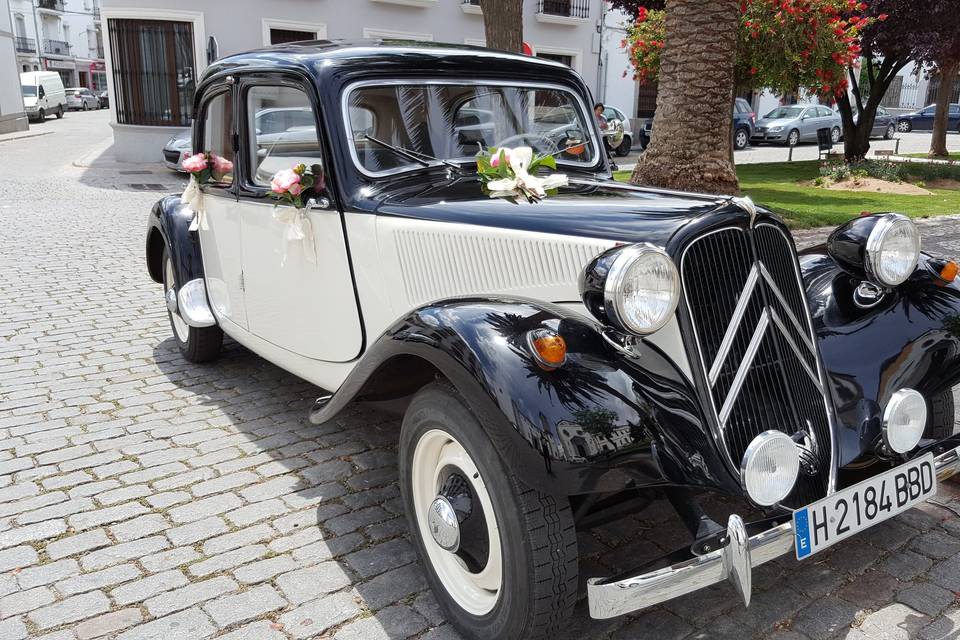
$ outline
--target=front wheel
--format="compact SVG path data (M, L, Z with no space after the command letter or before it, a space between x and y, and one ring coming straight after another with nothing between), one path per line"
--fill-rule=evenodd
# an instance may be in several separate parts
M62 105L60 105L56 114L57 119L62 119L64 116L64 109Z
M957 427L955 411L955 401L952 389L946 389L937 395L929 398L929 416L926 437L940 440L954 435L957 431Z
M38 112L38 120L41 122L45 121L46 117L46 115L45 111L42 107Z
M794 129L789 132L787 140L787 145L791 147L796 146L799 142L800 138L800 134L798 130Z
M183 357L190 362L199 363L212 361L218 357L222 345L223 333L221 328L216 325L208 327L193 327L187 324L178 313L174 312L169 303L167 313L177 346ZM165 248L162 257L165 300L172 296L176 300L176 286L172 260Z
M448 617L464 637L475 640L498 638L540 638L560 632L576 601L578 578L576 533L568 500L525 486L504 463L478 421L459 394L446 384L434 383L417 392L404 415L400 438L399 467L401 490L410 528L426 569L429 584Z
M884 135L884 139L888 140L893 138L896 133L896 126L892 123L890 123L887 128Z
M745 129L738 129L735 134L734 139L734 148L737 150L741 150L747 147L749 140L749 132Z

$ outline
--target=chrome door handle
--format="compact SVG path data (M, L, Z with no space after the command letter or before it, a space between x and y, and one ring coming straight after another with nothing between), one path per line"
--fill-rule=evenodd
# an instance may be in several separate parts
M331 204L330 200L328 198L321 196L322 197L308 199L307 206L311 209L317 209L326 210L330 208Z

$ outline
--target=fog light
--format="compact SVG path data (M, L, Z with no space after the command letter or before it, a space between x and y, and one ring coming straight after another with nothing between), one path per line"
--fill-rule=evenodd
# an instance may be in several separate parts
M777 504L788 496L794 487L799 471L799 453L793 440L783 432L771 430L760 434L749 445L744 455L741 468L742 483L750 499L759 506L771 506Z
M918 391L911 389L899 389L890 399L883 414L883 438L886 445L893 451L897 453L905 453L914 449L919 442L925 430L927 419L927 405L925 399Z

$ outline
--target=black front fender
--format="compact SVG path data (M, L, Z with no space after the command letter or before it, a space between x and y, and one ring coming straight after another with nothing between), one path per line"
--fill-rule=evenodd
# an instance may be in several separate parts
M162 268L161 264L162 250L166 248L171 257L177 286L179 287L191 280L203 277L204 273L198 234L189 230L194 211L182 203L179 196L167 196L153 205L149 218L146 241L146 258L149 275L157 282L162 282Z
M546 492L569 495L663 485L677 485L739 493L739 486L730 476L704 423L692 387L665 355L651 345L640 344L632 358L610 345L601 335L598 325L582 315L559 306L530 301L499 299L454 299L424 306L397 322L374 343L335 395L311 414L314 423L329 420L352 399L363 399L370 380L399 359L417 358L428 363L457 389L480 420L501 457L525 482ZM568 345L568 361L558 369L546 371L533 361L526 341L528 331L541 327L556 329ZM402 368L393 368L393 375L404 375Z
M853 293L859 282L843 271L829 255L824 246L802 252L800 260L823 362L829 376L838 419L838 441L841 466L872 452L882 435L882 413L892 394L903 387L913 388L929 398L960 384L960 287L940 280L928 262L929 256L921 256L920 266L910 280L886 294L876 306L866 310L854 304Z

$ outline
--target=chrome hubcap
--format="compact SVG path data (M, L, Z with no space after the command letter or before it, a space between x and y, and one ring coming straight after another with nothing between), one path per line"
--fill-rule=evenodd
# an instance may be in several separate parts
M427 517L429 529L435 542L444 550L455 554L460 544L460 527L456 512L453 507L445 496L439 496L431 503Z

